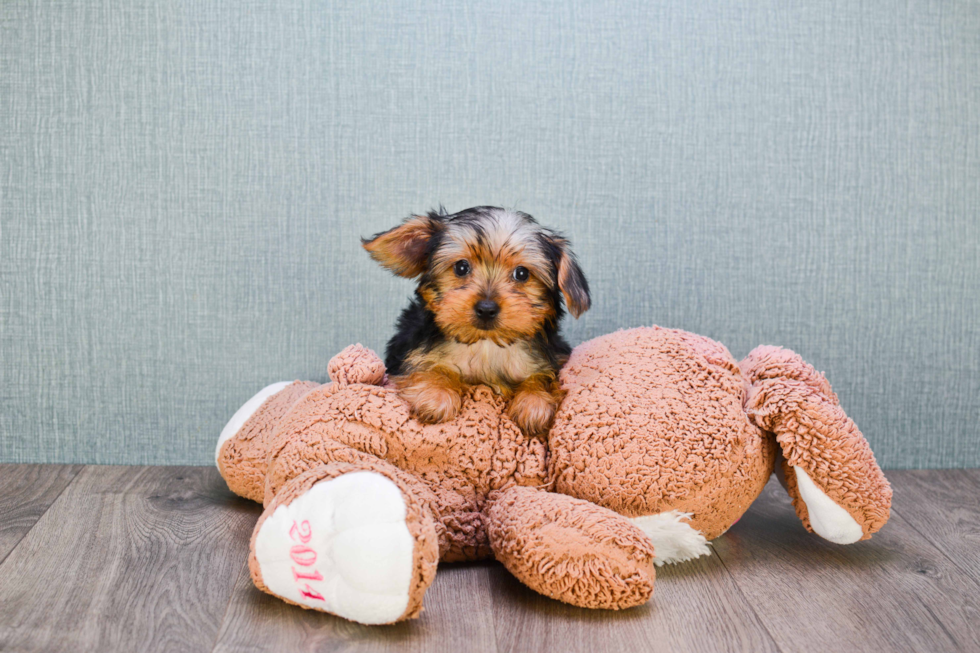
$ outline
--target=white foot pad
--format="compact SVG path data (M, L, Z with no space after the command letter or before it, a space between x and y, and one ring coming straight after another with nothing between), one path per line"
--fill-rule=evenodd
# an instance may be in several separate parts
M837 544L849 544L859 541L863 534L862 528L846 510L837 504L814 484L810 477L799 466L793 466L800 495L806 506L811 526L816 533L825 539Z
M235 436L245 423L261 406L268 398L276 394L292 382L280 382L267 386L261 390L238 409L222 430L217 443L215 455L216 465L220 455L221 447L226 441Z
M406 509L401 490L390 480L379 473L364 471L348 473L333 479L320 482L287 505L279 506L263 524L256 539L255 552L263 581L271 592L288 600L365 624L381 624L393 622L403 615L408 605L413 573L414 539L405 523Z

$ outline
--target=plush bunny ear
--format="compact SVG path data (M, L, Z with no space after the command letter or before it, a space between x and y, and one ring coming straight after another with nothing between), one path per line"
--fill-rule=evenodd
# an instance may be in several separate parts
M431 251L430 245L435 235L441 232L444 227L443 218L437 214L431 213L425 216L413 216L407 219L399 226L387 231L377 234L370 239L362 239L362 245L376 261L399 276L411 278L421 275L425 271L428 258Z
M591 299L588 283L571 250L567 240L557 235L548 235L547 240L554 249L554 252L558 286L564 296L566 305L570 313L577 318L591 307Z

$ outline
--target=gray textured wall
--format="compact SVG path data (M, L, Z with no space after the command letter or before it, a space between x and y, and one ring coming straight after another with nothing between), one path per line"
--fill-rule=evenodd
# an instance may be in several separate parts
M700 332L726 343L737 357L761 342L791 346L826 373L886 467L980 466L980 4L940 0L779 2L728 0L652 2L396 2L380 9L361 3L107 0L5 1L0 14L0 461L210 463L217 434L229 415L259 387L284 378L324 379L329 356L355 340L379 350L411 288L370 263L357 238L387 227L414 210L492 203L526 210L572 237L595 292L594 309L567 330L573 343L622 327L654 323Z

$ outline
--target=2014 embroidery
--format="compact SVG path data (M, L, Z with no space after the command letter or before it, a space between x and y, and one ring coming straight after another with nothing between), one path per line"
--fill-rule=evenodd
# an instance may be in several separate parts
M317 554L311 547L307 546L312 537L312 530L309 521L305 520L300 523L294 521L289 533L291 540L299 542L290 548L290 557L299 566L307 569L298 571L295 566L290 568L298 585L302 580L311 581L322 581L324 577L315 569L310 569L316 562ZM300 594L309 599L325 601L324 597L306 582L300 589Z

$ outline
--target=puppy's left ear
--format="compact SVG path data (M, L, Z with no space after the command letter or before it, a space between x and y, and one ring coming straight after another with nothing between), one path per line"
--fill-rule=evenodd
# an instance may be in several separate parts
M422 274L426 268L432 240L445 226L440 215L431 213L425 216L412 216L397 227L375 235L369 239L362 238L362 245L376 261L399 276L413 278Z
M591 307L591 298L588 283L571 250L568 241L558 235L549 235L546 240L552 245L555 258L558 285L565 299L566 305L569 311L576 319Z

